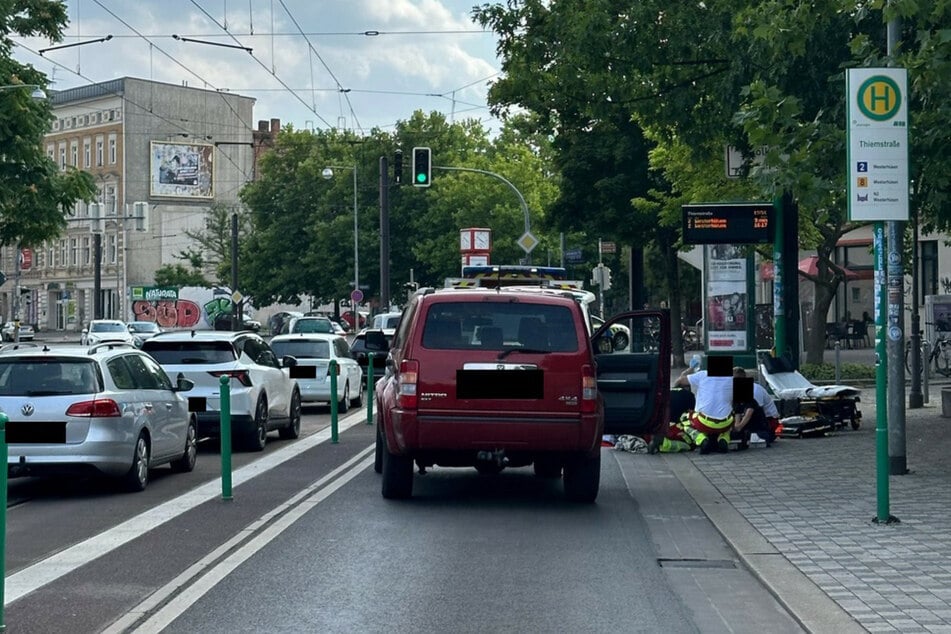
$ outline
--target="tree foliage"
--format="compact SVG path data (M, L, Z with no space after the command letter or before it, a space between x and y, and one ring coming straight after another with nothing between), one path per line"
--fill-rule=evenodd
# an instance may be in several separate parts
M11 245L36 246L61 234L66 226L65 210L71 209L77 200L92 201L97 193L92 175L72 168L61 172L46 154L42 141L49 128L52 117L50 104L44 100L34 100L31 96L35 86L45 87L47 83L45 75L33 67L19 63L11 56L12 36L40 36L60 42L67 20L65 4L52 0L0 0L0 87L0 183L0 244Z
M700 3L672 3L665 0L598 0L582 3L513 0L474 8L474 18L497 33L504 74L490 89L490 101L501 115L516 106L529 111L538 125L554 134L564 178L562 200L582 215L568 194L579 187L596 189L632 168L629 162L603 163L597 181L584 172L584 140L601 126L627 116L651 144L648 175L625 213L636 219L655 215L658 225L677 226L682 202L735 198L772 199L784 191L791 192L800 205L801 246L819 253L814 333L823 333L827 310L840 280L830 263L837 239L854 227L846 213L845 68L863 66L905 65L911 72L911 161L918 204L932 226L947 226L951 217L946 201L951 180L945 130L949 121L948 91L951 3L897 0L886 5L882 0L805 3L789 0L710 0ZM744 149L768 147L764 165L751 170L747 181L728 181L722 171L723 146L729 144ZM903 19L902 50L891 60L885 57L885 21L897 15ZM600 136L598 152L606 157L633 143L633 130ZM822 360L818 334L809 347L809 361Z

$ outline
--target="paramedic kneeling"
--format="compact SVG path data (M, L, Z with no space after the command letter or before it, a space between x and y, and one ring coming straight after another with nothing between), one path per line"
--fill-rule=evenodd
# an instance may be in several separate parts
M694 411L690 414L690 428L685 431L692 437L693 444L699 448L701 455L715 451L728 452L730 435L733 422L733 373L732 356L709 356L707 360L707 370L693 373L693 368L688 368L682 372L674 385L682 387L692 387L696 399Z
M750 397L744 405L738 405L736 412L739 417L735 424L734 433L739 435L739 448L744 449L748 446L751 433L756 433L769 446L775 439L780 426L779 413L774 401L763 386L752 381L743 367L738 366L733 369L734 378L748 381ZM735 394L736 400L741 399Z

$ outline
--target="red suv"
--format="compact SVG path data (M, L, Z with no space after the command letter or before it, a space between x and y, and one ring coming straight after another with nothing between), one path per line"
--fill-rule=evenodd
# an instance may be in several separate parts
M638 311L613 317L589 338L586 314L571 294L518 292L501 289L453 289L420 291L410 302L389 348L386 373L375 388L375 401L379 416L376 450L376 471L383 474L382 493L385 498L406 498L412 495L415 462L422 475L429 466L474 467L481 473L497 473L504 468L532 466L539 477L562 477L568 499L591 503L598 496L602 434L637 433L656 430L665 420L669 388L669 336L657 341L656 332L669 333L669 316L663 311ZM617 322L628 326L634 335L624 350L614 350L609 328Z

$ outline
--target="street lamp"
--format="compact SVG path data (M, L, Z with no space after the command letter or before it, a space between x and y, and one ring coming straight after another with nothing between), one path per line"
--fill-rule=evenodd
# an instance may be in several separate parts
M31 88L35 89L31 93L31 98L37 101L44 101L47 97L46 93L43 91L41 86L34 84L12 84L10 85L4 85L0 86L0 91L11 90L25 88Z
M358 227L358 211L357 168L356 164L352 167L327 167L322 170L322 177L326 180L332 179L334 175L333 169L350 169L353 173L353 212L354 254L354 291L351 295L353 306L354 329L359 323L357 305L360 302L355 299L361 296L359 284Z

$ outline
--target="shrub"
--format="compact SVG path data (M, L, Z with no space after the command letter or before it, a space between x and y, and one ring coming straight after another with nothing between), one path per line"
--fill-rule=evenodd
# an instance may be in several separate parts
M835 381L835 365L830 363L814 364L803 363L800 368L800 373L811 381ZM843 363L840 367L840 380L855 379L875 379L875 367L856 363Z

